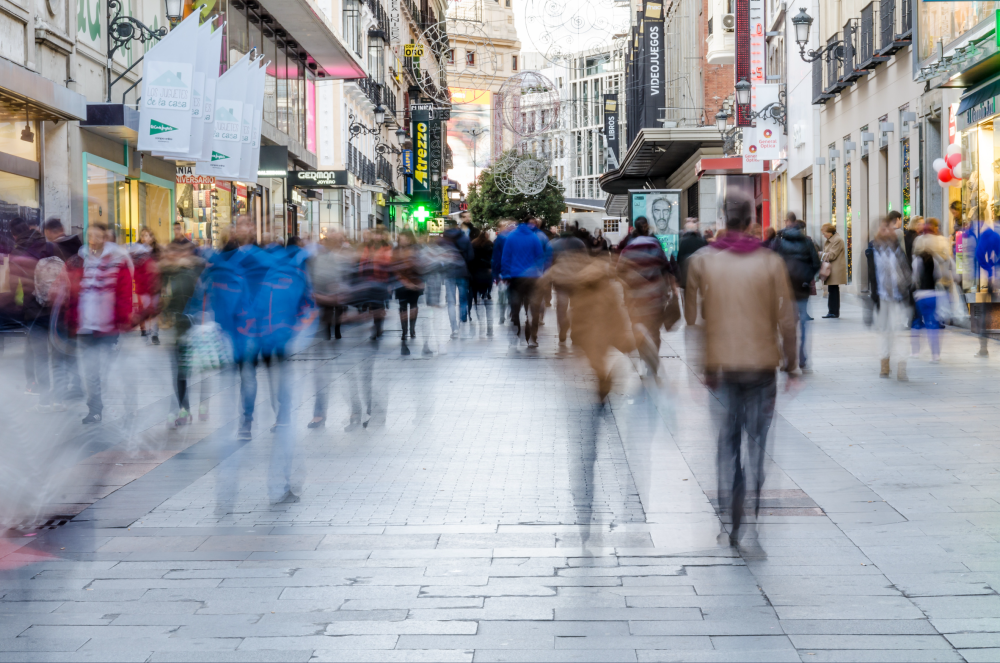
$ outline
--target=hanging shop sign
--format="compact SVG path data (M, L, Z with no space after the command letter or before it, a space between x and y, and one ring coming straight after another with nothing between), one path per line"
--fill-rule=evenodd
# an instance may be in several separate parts
M402 154L402 158L403 170L405 175L413 175L413 150L404 150Z
M197 12L186 19L145 54L141 96L138 147L140 151L161 151L187 153L190 148L193 104L193 79L198 53L197 45L199 32Z
M429 126L428 159L428 165L430 177L429 183L431 198L436 209L441 210L445 204L442 198L441 178L443 165L443 158L444 138L442 128L443 122L439 120L432 120Z
M411 112L412 141L414 148L413 185L413 194L428 196L431 190L431 183L429 159L430 127L431 122L428 111L421 110Z
M774 119L768 116L759 118L755 121L754 137L756 148L756 157L762 160L777 160L782 158L783 140L784 136L782 126ZM777 84L760 84L755 87L753 96L751 100L751 107L756 113L771 104L778 104L780 100L780 92L781 86ZM748 144L744 140L744 145Z
M604 133L607 141L607 145L617 163L620 156L619 151L620 147L619 132L618 107L618 94L604 94Z
M402 37L402 27L401 4L401 0L390 0L390 5L388 14L389 22L389 38L390 46L395 47L400 44Z
M744 127L742 130L742 173L749 174L763 173L764 169L763 167L764 161L759 155L759 150L757 142L757 134L758 130L753 127Z
M643 54L644 78L644 120L643 127L657 127L661 109L665 108L663 82L664 44L663 36L664 26L663 5L659 2L646 1L643 18L644 32Z
M323 188L344 187L348 186L348 170L327 170L325 171L290 171L287 173L289 186L294 187Z
M424 56L424 48L423 44L405 44L403 47L404 53L404 57L413 58L418 58Z

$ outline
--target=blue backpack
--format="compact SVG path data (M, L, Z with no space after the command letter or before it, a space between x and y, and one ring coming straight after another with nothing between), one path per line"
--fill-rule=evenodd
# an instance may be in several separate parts
M253 310L260 350L267 355L277 352L283 352L294 336L308 327L316 319L316 310L306 269L307 253L295 246L272 253L273 261L262 282L253 304Z

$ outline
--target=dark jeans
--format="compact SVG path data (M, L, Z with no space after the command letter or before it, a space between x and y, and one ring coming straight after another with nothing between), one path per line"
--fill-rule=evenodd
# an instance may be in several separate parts
M509 295L511 310L511 318L515 328L520 328L520 310L523 306L525 312L525 340L530 341L537 338L537 329L541 311L541 301L536 295L537 278L523 277L509 279Z
M106 369L111 363L112 359L111 355L118 340L118 334L108 334L104 335L92 334L80 334L77 339L81 349L86 385L88 409L90 413L100 414L103 410L102 390L101 379L102 366Z
M829 314L839 316L840 312L840 294L839 285L828 285L828 300Z
M764 462L767 436L773 418L776 396L776 375L773 371L721 372L717 392L724 412L719 435L717 460L718 464L718 494L720 513L729 512L732 519L733 536L737 534L744 516L744 504L748 483L753 493L756 514L760 505L760 492L764 479ZM743 430L747 433L747 452L742 453Z

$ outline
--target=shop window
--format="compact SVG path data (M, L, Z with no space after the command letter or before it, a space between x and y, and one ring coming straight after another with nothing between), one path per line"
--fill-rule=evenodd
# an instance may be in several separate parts
M619 219L603 219L603 233L619 233Z
M0 121L0 152L8 154L34 162L38 162L38 151L39 137L38 123L34 121L26 122L23 118L19 121ZM21 139L26 126L34 136L34 139L30 142Z
M31 223L36 223L40 221L40 212L38 196L38 181L34 179L0 171L0 253L9 253L13 247L13 238L10 232L10 222L19 217Z
M127 209L128 197L124 175L102 167L93 163L87 163L86 171L87 189L87 222L100 220L107 224L109 228L115 231L116 238L123 234L122 221L122 211Z

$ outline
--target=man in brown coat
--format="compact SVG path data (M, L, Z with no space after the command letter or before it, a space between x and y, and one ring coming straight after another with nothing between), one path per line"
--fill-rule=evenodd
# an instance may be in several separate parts
M796 336L796 305L784 260L776 253L760 246L759 240L745 234L755 211L751 200L740 198L726 201L727 227L724 235L692 256L688 266L685 311L686 322L693 326L697 320L699 301L704 322L704 367L708 386L715 391L725 411L721 425L718 446L718 491L720 512L729 511L732 518L731 545L738 545L747 483L754 490L755 514L759 509L760 490L764 480L763 468L766 440L774 413L778 369L788 372L790 382L797 367ZM748 437L746 456L741 455L743 429ZM748 458L748 467L743 466L742 457Z

